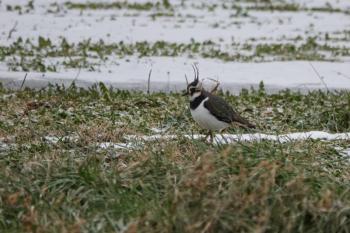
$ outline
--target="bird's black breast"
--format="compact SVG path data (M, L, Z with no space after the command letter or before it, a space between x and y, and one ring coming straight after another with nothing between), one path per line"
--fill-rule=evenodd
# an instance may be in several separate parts
M190 101L190 107L192 110L196 109L207 96L206 96L202 94L201 95L195 98L194 100Z

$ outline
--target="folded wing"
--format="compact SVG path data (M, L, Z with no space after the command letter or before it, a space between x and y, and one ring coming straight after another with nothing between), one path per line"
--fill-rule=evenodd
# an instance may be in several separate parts
M223 121L227 123L231 123L236 122L241 124L246 127L251 128L255 128L255 125L251 124L249 121L242 117L236 112L232 109L232 108L225 100L220 97L212 95L208 93L206 94L211 96L210 97L204 104L204 105L218 120Z

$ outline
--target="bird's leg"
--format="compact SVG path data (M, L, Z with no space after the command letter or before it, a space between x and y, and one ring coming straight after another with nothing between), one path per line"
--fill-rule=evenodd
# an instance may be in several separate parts
M223 128L225 129L220 130L220 134L222 138L225 142L225 143L229 143L228 142L224 135L223 134L226 130L228 128Z
M213 142L213 133L210 129L209 131L209 134L210 140L209 140L212 145Z
M205 136L204 141L205 143L210 135L208 132Z
M212 143L213 141L213 135L211 130L209 130L204 139L204 142L207 142L208 137L209 139L209 143Z

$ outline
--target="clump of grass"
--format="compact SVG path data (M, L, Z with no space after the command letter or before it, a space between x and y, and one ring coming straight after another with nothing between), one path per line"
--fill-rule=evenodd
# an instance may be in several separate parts
M281 4L274 4L270 3L268 4L264 4L247 7L251 10L266 11L290 11L294 12L301 11L302 9L298 4L290 3L292 4L287 3Z
M319 51L328 52L332 55L328 57L344 56L345 57L350 55L350 51L346 49L335 49L334 47L330 46L326 43L322 44L316 41L316 37L309 37L305 42L300 45L296 45L292 43L274 44L258 44L255 49L255 55L259 57L262 56L271 56L275 57L278 56L282 60L288 60L292 59L299 60L327 60L325 53L319 53Z
M0 108L9 110L2 113L2 126L0 130L0 134L15 135L24 133L25 140L43 137L50 131L63 136L76 131L82 127L96 124L103 125L109 129L117 127L130 133L151 133L151 127L167 127L169 133L188 133L192 130L199 131L191 119L188 109L188 100L176 93L171 94L157 93L147 94L140 92L114 91L102 86L94 86L87 90L77 88L74 85L68 88L53 86L44 91L26 90L19 92L10 92L5 96L11 96L0 100ZM306 94L288 91L282 91L276 94L267 94L262 87L258 90L244 90L237 96L220 93L239 112L257 125L262 130L267 133L282 133L312 130L324 130L332 132L345 132L350 130L349 117L350 95L347 91L333 92L314 91ZM35 127L36 136L26 134L31 127ZM120 140L113 136L110 140Z
M161 2L159 1L155 2L134 3L130 3L126 1L122 2L110 2L112 3L104 2L95 2L81 3L65 2L65 6L69 9L75 9L84 10L91 9L89 10L106 9L126 9L133 10L148 11L154 9L161 10L162 8L167 9L171 9L171 4L166 0L162 0Z
M225 2L221 4L211 3L202 3L198 4L192 3L191 7L196 9L207 10L210 12L220 8L226 10L236 10L238 14L236 15L245 16L249 15L249 11L260 11L283 12L316 12L337 13L348 14L350 13L348 9L334 8L329 2L325 6L319 7L309 7L301 5L296 3L292 3L284 1L256 0L245 0L243 1ZM239 14L239 13L244 12L244 14ZM251 4L245 4L249 2Z
M28 4L22 5L6 5L6 10L9 11L16 11L19 13L17 14L29 13L34 10L34 0L30 0L26 3Z

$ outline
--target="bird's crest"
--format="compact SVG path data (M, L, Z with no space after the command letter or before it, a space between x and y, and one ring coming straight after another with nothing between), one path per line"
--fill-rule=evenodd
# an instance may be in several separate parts
M194 83L196 83L196 85L199 81L199 72L198 68L196 64L192 64L192 66L194 73Z

